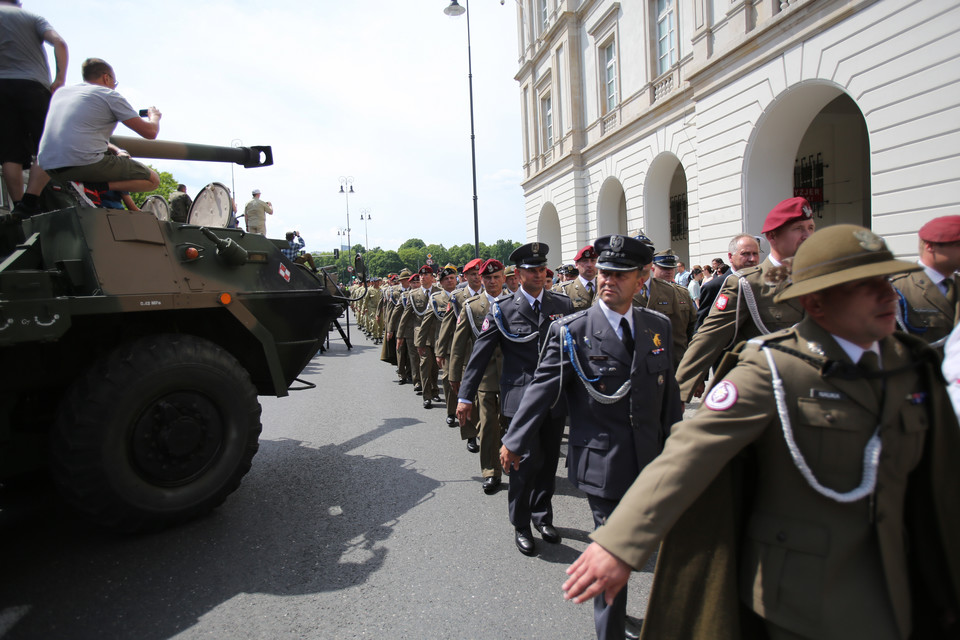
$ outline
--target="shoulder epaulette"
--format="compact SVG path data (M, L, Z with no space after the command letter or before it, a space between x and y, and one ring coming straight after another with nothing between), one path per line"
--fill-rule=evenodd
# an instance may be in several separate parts
M482 292L478 294L464 299L462 303L464 305L465 305L470 302L478 300L482 296L486 294Z
M564 297L569 298L569 295L564 292L556 291L549 291L552 293L556 295Z
M568 324L573 321L586 315L588 310L584 309L571 314L566 315L554 321L554 323L560 325L564 325Z
M908 277L912 272L908 272L906 273L896 274L888 277L891 282Z
M794 327L788 327L769 334L763 335L752 339L747 342L761 347L765 344L774 342L778 342L792 335L794 331Z
M634 305L634 307L642 312L650 314L670 322L669 317L662 313L653 309L638 306Z
M735 275L739 277L745 277L762 271L761 267L758 265L752 267L748 267L738 271L735 274L731 273L726 274L725 278L730 275Z

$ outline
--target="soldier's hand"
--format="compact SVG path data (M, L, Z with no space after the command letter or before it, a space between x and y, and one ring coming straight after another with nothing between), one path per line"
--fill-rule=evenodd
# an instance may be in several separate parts
M389 340L393 340L394 337L394 333L392 332L387 332L386 334L386 338L389 342Z
M454 394L458 394L459 393L460 383L459 381L454 381L450 380L449 383L451 389Z
M504 472L509 475L511 470L518 469L522 456L512 452L504 445L502 445L500 451L500 460L501 466Z
M705 390L705 382L701 381L694 390L694 397L699 398L702 396Z
M598 544L594 541L566 571L569 577L561 587L565 592L564 598L579 604L591 599L602 593L607 604L612 605L615 597L626 584L630 575L631 567Z
M405 341L405 339L403 338L397 338L397 347L398 349L402 347Z
M468 403L458 402L456 413L458 421L461 425L465 425L471 419L473 405Z
M423 357L426 355L427 351L425 347L417 347L418 356Z
M446 362L445 358L437 357L436 360L438 368L443 369L445 368L445 362Z

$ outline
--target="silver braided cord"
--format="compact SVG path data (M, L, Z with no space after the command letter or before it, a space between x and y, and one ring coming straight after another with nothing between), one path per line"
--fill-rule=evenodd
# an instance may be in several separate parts
M762 348L770 366L778 412L787 446L795 465L810 487L825 497L840 503L849 503L858 501L873 494L877 481L879 461L882 448L879 425L875 430L864 450L863 457L863 474L860 486L848 492L841 493L820 484L809 467L795 441L785 399L784 387L773 359L771 350L767 347Z

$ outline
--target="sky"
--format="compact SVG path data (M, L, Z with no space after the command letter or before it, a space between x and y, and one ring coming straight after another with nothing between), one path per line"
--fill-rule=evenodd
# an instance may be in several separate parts
M412 236L448 247L474 241L466 16L450 19L443 12L450 0L273 0L168 0L161 2L82 0L23 0L23 9L45 17L67 42L70 58L66 84L81 83L80 65L88 57L100 57L114 66L121 92L136 110L155 105L163 114L158 139L227 146L236 145L272 145L274 166L252 169L221 163L144 160L187 186L191 196L214 180L236 190L240 210L257 187L276 212L266 220L269 237L281 237L287 230L299 230L310 251L328 251L340 245L339 231L346 228L348 205L351 243L393 249ZM516 2L474 0L470 5L480 241L491 244L500 238L525 242L519 95ZM340 192L340 177L352 177L354 192L348 200ZM116 135L137 135L120 123ZM370 222L360 221L361 210L369 210Z

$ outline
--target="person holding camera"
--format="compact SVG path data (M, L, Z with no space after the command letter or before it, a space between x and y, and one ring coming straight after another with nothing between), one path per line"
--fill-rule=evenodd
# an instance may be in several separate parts
M308 264L311 270L315 272L317 271L311 254L304 252L301 254L305 247L305 242L298 231L288 231L285 235L289 248L281 248L281 252L289 259L297 264Z
M86 197L82 183L94 191L116 190L131 192L149 192L159 187L159 175L147 166L130 158L129 154L108 141L119 121L145 139L155 139L159 132L159 124L162 114L156 107L150 107L143 118L116 89L118 82L114 69L102 59L89 58L82 63L83 84L60 88L52 98L39 148L38 163L51 177L70 183L82 202L92 206L92 202Z

